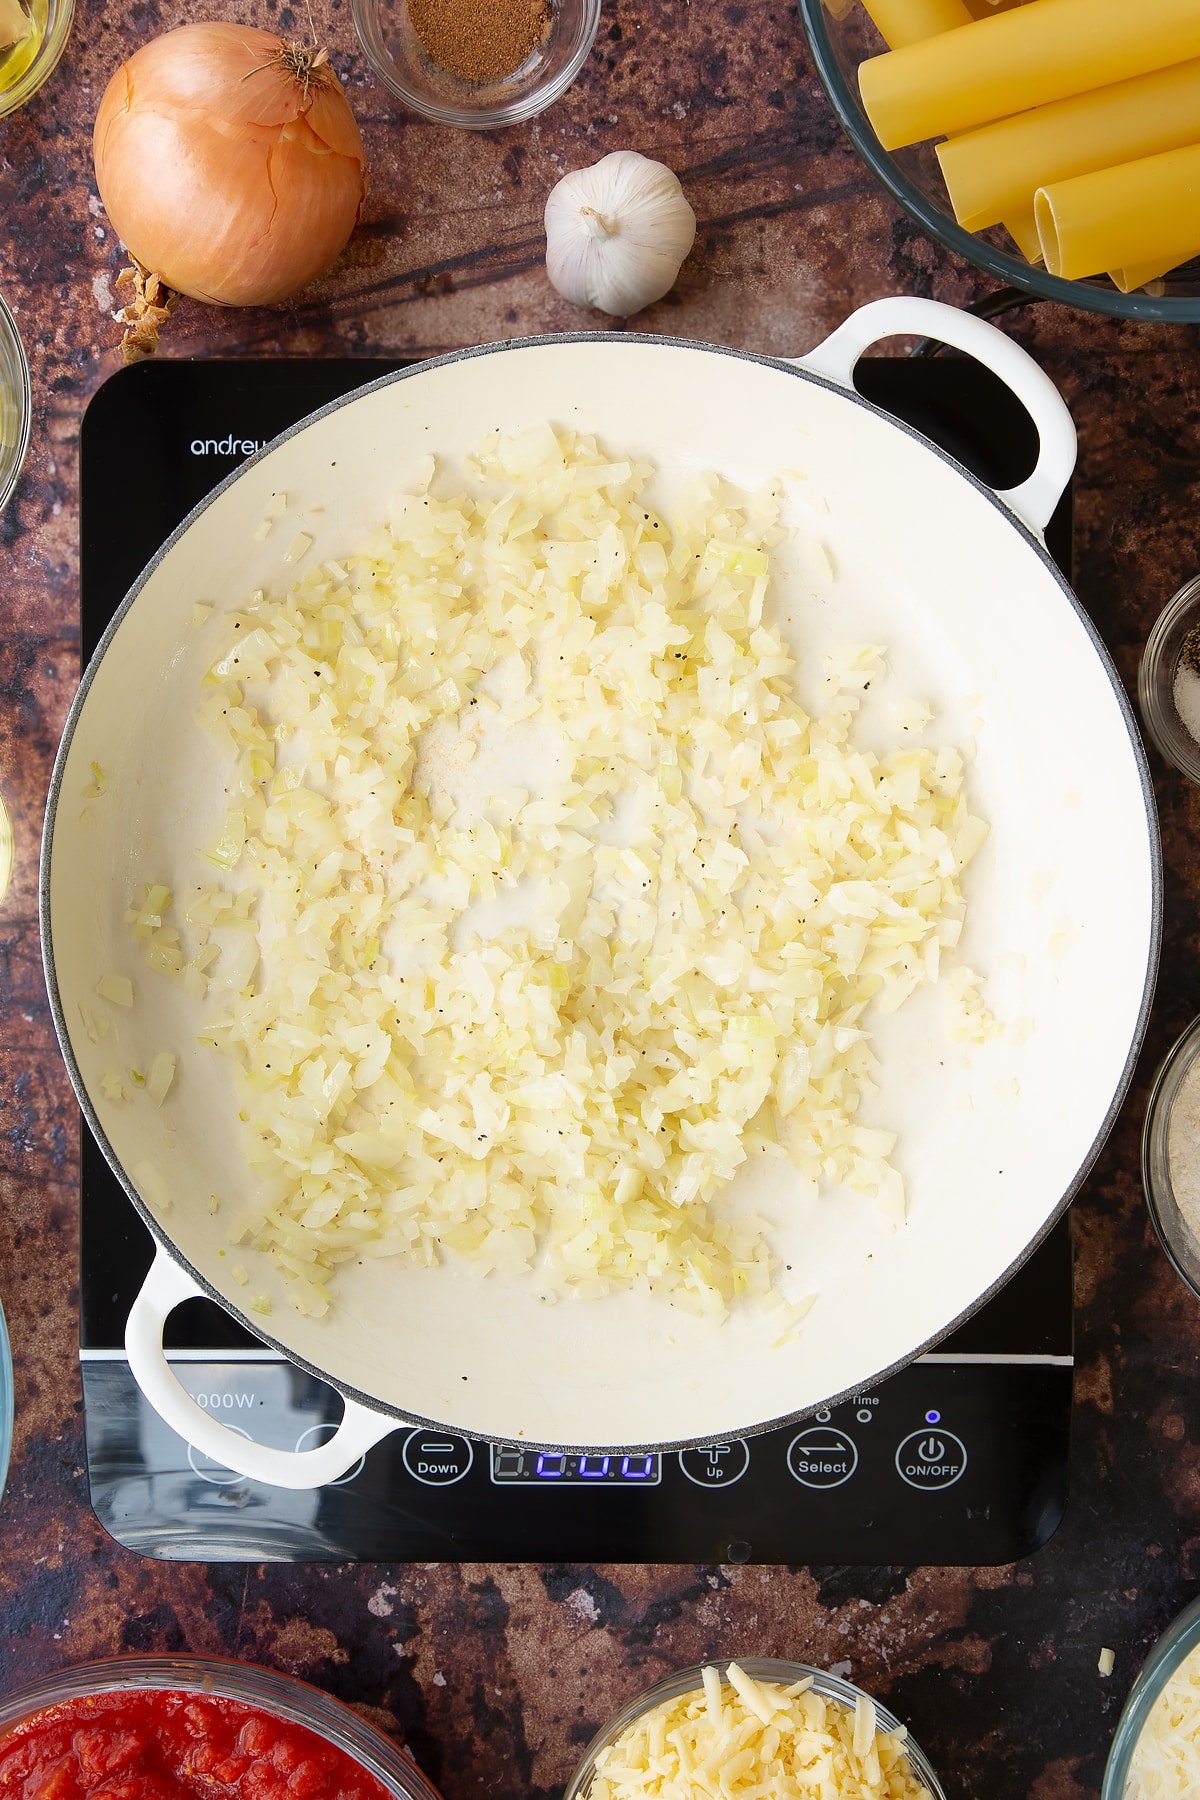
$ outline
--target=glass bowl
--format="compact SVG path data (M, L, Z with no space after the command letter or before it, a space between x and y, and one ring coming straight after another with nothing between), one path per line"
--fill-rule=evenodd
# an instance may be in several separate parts
M1197 699L1200 707L1200 577L1195 578L1178 591L1161 613L1149 635L1139 668L1138 685L1139 705L1148 734L1162 755L1192 780L1200 783L1200 743L1183 724L1174 700L1174 688L1184 646L1194 628L1198 684Z
M982 233L968 232L955 221L932 143L890 152L884 150L868 121L859 96L857 69L865 58L883 51L885 44L860 4L850 5L844 18L836 17L825 0L797 0L820 79L841 122L860 155L899 204L941 244L1005 283L1042 298L1118 317L1189 322L1200 320L1200 264L1194 262L1151 285L1153 289L1123 295L1104 277L1072 281L1050 275L1043 266L1028 264L998 227Z
M1106 1764L1101 1789L1101 1800L1124 1800L1134 1751L1149 1714L1163 1687L1183 1660L1200 1642L1200 1601L1195 1601L1182 1612L1155 1644L1133 1685L1119 1719Z
M1172 1047L1155 1076L1147 1108L1142 1141L1142 1171L1145 1196L1151 1219L1167 1256L1185 1283L1200 1297L1200 1238L1186 1223L1172 1188L1168 1152L1169 1120L1179 1089L1200 1051L1200 1018L1194 1021Z
M588 1745L581 1762L564 1793L563 1800L586 1800L598 1757L636 1720L658 1705L702 1688L702 1666L694 1666L669 1676L640 1693L605 1724ZM709 1665L723 1674L731 1660L755 1680L786 1685L811 1676L814 1691L853 1710L858 1697L871 1698L853 1684L810 1666L778 1658L740 1658L732 1659L713 1659ZM928 1789L933 1800L945 1800L944 1790L920 1748L909 1735L905 1741L905 1756L915 1777ZM878 1728L893 1731L902 1723L874 1699Z
M474 129L497 128L532 118L561 96L576 78L592 47L600 22L601 0L551 0L550 22L544 39L519 68L500 82L476 84L445 70L427 54L412 23L407 0L352 0L352 12L357 35L376 74L406 106L439 123Z
M7 69L0 72L0 81L21 61L23 65L10 84L0 87L0 119L21 106L41 88L57 66L69 37L74 15L74 0L28 0L28 8L42 34L33 45L29 40L16 48Z
M13 492L27 452L31 427L32 397L29 369L21 339L13 316L0 295L0 512L4 509Z
M389 1738L335 1698L295 1678L233 1660L187 1656L128 1656L82 1664L42 1679L0 1699L0 1734L32 1715L63 1701L122 1690L174 1690L234 1699L309 1729L353 1759L399 1800L439 1800L439 1795L408 1756Z

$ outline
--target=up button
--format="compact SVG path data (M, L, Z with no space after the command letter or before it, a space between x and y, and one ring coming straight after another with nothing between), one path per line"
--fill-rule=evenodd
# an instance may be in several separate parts
M961 1477L967 1465L967 1449L958 1437L940 1428L927 1427L904 1438L896 1452L895 1463L902 1480L912 1488L924 1491L937 1491L954 1485Z

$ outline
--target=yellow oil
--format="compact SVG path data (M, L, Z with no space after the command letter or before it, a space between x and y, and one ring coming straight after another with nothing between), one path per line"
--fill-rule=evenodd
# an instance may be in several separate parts
M19 0L20 7L30 21L32 29L18 42L0 51L0 95L14 88L37 59L46 35L48 24L49 0Z

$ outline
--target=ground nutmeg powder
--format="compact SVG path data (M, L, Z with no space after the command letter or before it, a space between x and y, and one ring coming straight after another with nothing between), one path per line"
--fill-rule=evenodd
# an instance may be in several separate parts
M479 85L498 81L515 72L544 37L550 18L550 0L407 0L414 29L429 56L449 72Z

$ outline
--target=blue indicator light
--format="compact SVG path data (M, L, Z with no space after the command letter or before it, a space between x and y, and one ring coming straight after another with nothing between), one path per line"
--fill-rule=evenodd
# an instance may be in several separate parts
M538 1478L547 1479L557 1479L562 1477L565 1471L565 1457L561 1455L554 1455L543 1453L538 1455L536 1474Z
M932 1409L926 1412L925 1417L926 1422L931 1425L936 1425L940 1423L942 1415L937 1409Z
M604 1479L608 1473L611 1459L607 1456L595 1457L584 1455L579 1458L578 1472L580 1477L586 1479ZM599 1467L588 1467L593 1463L598 1463Z
M656 1458L651 1454L642 1458L628 1457L622 1458L621 1471L622 1479L634 1481L648 1480L653 1476Z

